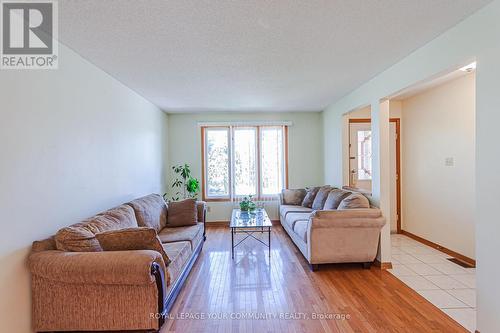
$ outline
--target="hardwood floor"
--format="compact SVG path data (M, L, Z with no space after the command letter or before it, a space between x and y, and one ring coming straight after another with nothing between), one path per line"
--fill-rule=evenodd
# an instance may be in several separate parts
M332 332L467 332L464 328L389 273L378 268L365 269L359 264L327 265L316 272L310 271L305 260L280 226L274 226L272 237L272 252L269 260L267 248L253 241L236 250L234 262L231 258L230 230L221 226L208 228L207 241L199 258L171 312L171 317L162 328L161 333L178 332ZM332 318L312 318L321 314ZM241 318L250 314L259 318Z

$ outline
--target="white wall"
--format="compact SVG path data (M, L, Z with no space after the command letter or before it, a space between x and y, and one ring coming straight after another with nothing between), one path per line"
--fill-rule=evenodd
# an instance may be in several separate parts
M323 163L322 118L321 113L315 112L302 113L297 111L292 113L253 113L249 114L235 113L203 114L169 114L169 159L171 165L188 163L192 168L193 176L201 180L201 131L198 125L199 122L215 122L220 121L224 122L237 121L268 121L272 120L287 121L292 121L293 125L289 129L289 188L300 188L323 184ZM225 202L221 203L211 202L209 206L208 221L229 221L233 204ZM277 204L269 204L267 208L271 219L278 219Z
M348 119L371 119L371 108L370 106L366 106L366 107L361 108L350 112L345 115Z
M323 115L324 121L325 179L327 183L342 184L342 114L367 104L372 104L372 119L375 105L382 99L414 84L467 64L477 59L476 81L476 187L475 204L477 280L477 328L481 333L497 332L500 327L500 284L500 266L495 264L496 254L500 252L498 213L498 190L500 183L498 144L494 136L498 131L497 127L500 122L500 95L498 91L500 84L500 25L500 0L496 0L366 83L326 109ZM388 182L382 186L390 187Z
M167 115L153 105L62 45L59 49L59 69L51 71L40 70L12 71L0 71L0 207L2 228L0 246L0 332L31 332L30 280L26 262L32 241L54 234L58 229L133 198L153 192L162 192L165 182L165 158L167 154Z
M402 129L402 224L403 229L469 257L475 258L474 188L475 138L475 74L469 74L402 101L402 107L405 120ZM445 160L448 156L454 159L454 166L445 166Z

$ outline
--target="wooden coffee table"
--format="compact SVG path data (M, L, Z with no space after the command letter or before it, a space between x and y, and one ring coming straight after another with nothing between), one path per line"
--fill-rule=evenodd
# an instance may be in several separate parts
M269 253L269 258L271 255L271 230L272 224L264 208L259 208L251 212L243 211L239 209L233 209L230 225L231 231L232 252L232 257L234 260L234 249L239 245L249 238L253 238L262 244L268 247ZM258 232L263 233L268 233L268 242L267 244L262 240L253 235ZM235 234L239 233L246 234L246 236L237 243L234 243Z

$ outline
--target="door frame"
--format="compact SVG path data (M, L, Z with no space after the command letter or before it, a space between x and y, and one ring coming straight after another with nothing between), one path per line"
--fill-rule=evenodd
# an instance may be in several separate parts
M402 232L401 223L401 156L400 133L401 129L400 124L400 118L390 118L389 121L395 123L396 129L396 192L397 230L398 234ZM371 123L371 118L350 118L348 128L348 152L349 150L348 158L350 159L350 151L351 146L350 139L351 123ZM350 166L350 160L349 161Z

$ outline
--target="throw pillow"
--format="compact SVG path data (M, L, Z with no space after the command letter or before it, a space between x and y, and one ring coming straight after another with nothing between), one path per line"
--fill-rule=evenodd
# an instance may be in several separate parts
M96 234L96 237L101 247L105 251L116 251L139 250L153 250L159 252L162 256L166 265L168 265L171 261L164 249L155 229L146 227L138 227L134 228L129 228L104 232Z
M195 225L197 224L197 214L196 199L186 199L186 200L175 202L169 202L168 206L167 221L167 227L177 227Z
M302 202L302 206L306 207L311 208L314 200L320 188L321 187L315 187L311 188L306 188L307 192Z
M311 208L314 210L319 210L323 209L324 204L328 196L328 195L332 188L328 185L325 185L320 188L312 204Z
M299 206L301 205L303 200L307 193L305 189L286 189L282 190L282 200L284 205L295 205Z
M55 236L56 245L57 249L61 251L80 252L94 252L103 251L95 237L95 234L90 231L83 223L63 228L58 231Z
M342 200L342 201L338 207L339 210L346 209L347 209L370 208L370 204L368 199L363 195L358 193L354 193Z
M324 210L332 210L337 209L341 202L347 197L351 194L351 192L340 189L332 189L329 193L323 207Z

